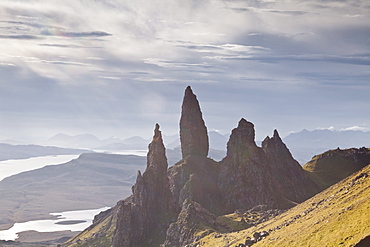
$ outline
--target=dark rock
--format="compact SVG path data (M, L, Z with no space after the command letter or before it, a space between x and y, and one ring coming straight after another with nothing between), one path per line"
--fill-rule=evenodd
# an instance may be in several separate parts
M274 174L273 178L277 190L278 190L289 200L294 202L299 203L304 201L318 192L320 188L309 179L299 163L293 158L289 150L286 146L282 141L276 129L272 138L266 137L262 144L262 149L267 155L269 162L271 165L270 170L272 174Z
M254 125L242 118L239 122L238 127L233 130L227 145L227 155L220 163L220 169L218 181L223 200L225 203L225 213L233 212L235 208L248 209L263 204L270 208L276 208L285 209L294 205L286 199L285 191L279 189L285 185L279 184L288 182L295 178L289 178L284 174L285 170L276 169L276 166L280 166L290 162L294 162L293 158L287 154L287 151L278 145L278 150L282 149L284 153L283 156L287 160L283 163L284 159L278 160L271 158L268 153L274 154L275 150L269 148L267 152L255 144L254 137L255 136ZM288 181L280 181L280 176L283 176ZM279 161L281 165L274 164ZM300 166L296 169L302 169ZM272 142L275 142L275 138Z
M149 149L147 157L147 166L145 171L142 175L138 172L137 180L133 188L133 195L127 199L118 204L118 211L117 224L112 243L113 247L126 246L140 246L151 241L150 237L155 233L160 242L163 242L165 238L165 232L169 224L170 215L176 212L176 204L173 199L170 191L169 182L167 175L167 161L161 133L158 124L156 124L153 139L149 145Z
M253 238L253 240L249 237L247 237L245 241L245 245L248 246L252 246L255 242Z
M208 132L203 119L198 100L191 90L190 85L186 89L184 97L182 106L182 110L180 122L180 138L182 154L182 157L185 158L190 155L197 155L207 157L209 149Z
M167 231L167 235L166 240L164 244L165 247L174 247L183 246L194 243L201 238L196 238L195 235L200 226L207 228L214 228L216 225L216 215L210 213L199 204L199 203L191 201L187 198L184 203L181 211L176 222L171 224ZM211 233L209 232L205 232L204 235Z
M370 235L368 235L355 245L355 247L366 247L370 246Z
M366 173L362 173L360 174L353 179L353 181L355 181L362 178L367 178L369 175Z
M222 201L217 182L219 167L218 163L210 159L198 156L189 156L169 169L168 173L170 188L174 198L178 199L178 205L182 205L186 199L200 203L204 208L215 214L221 214L223 210Z
M265 237L269 235L270 234L266 231L262 231L260 234L261 237Z
M259 241L261 236L260 237L260 233L259 232L255 232L254 234L253 232L253 238L257 240L255 241Z

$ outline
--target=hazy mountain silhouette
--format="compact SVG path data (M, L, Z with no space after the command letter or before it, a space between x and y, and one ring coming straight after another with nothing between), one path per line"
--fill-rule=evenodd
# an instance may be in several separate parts
M26 159L28 158L42 156L57 155L80 154L84 152L91 152L88 150L78 149L66 148L62 148L50 146L30 145L15 145L0 143L0 161L4 160L15 159Z
M336 149L338 147L342 149L357 147L357 148L365 146L366 147L370 146L370 132L356 131L349 130L347 131L316 130L310 131L305 129L300 132L290 134L284 138L283 137L284 142L288 145L293 157L303 165L311 159L314 155L319 154L328 150L332 149Z

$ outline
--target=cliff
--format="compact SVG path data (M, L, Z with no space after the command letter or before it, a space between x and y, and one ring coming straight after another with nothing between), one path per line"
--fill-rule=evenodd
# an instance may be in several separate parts
M303 201L318 192L316 185L307 177L302 168L293 158L275 129L273 138L266 137L262 144L262 148L257 146L254 139L255 137L254 125L242 118L237 127L233 130L227 145L227 156L220 163L220 169L218 181L223 200L225 204L226 213L232 212L236 209L248 209L261 204L266 205L271 208L285 209Z

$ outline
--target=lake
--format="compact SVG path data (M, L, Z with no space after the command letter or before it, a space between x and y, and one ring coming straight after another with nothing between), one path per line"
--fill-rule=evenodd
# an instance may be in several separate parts
M81 231L85 229L92 224L94 216L102 211L109 209L109 207L102 207L104 208L89 210L83 210L69 211L58 213L50 213L58 218L54 220L38 220L30 221L22 223L15 223L14 226L7 230L0 231L0 240L16 240L18 237L17 233L32 230L40 232L50 232L70 230L73 231Z
M12 160L0 161L0 181L7 177L26 171L28 171L36 169L41 168L47 165L56 165L68 162L69 161L78 158L79 155L53 155L54 156L31 157L33 158Z

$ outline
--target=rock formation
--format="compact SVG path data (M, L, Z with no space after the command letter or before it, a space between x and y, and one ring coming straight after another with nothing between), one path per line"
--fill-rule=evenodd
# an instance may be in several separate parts
M119 203L118 208L117 226L115 232L112 243L114 247L125 246L141 246L151 244L160 243L164 241L166 230L169 224L169 220L176 211L176 206L172 197L169 186L169 181L167 177L167 168L168 166L161 134L159 130L159 126L157 123L154 133L153 141L149 144L149 149L147 157L147 167L142 176L139 170L136 182L132 189L133 195L129 198ZM152 236L156 236L155 240Z
M173 196L177 201L180 208L186 199L197 202L205 208L214 212L220 212L221 204L222 203L217 184L217 179L218 163L208 158L209 143L207 129L204 123L198 100L189 86L186 89L182 105L182 109L180 123L180 132L181 146L183 159L168 170L168 176L170 180L170 185Z
M101 214L89 229L103 229L102 224L113 231L111 239L109 234L102 234L114 247L147 246L181 246L192 243L201 228L213 229L216 217L220 215L231 213L238 209L248 210L262 204L268 209L286 209L308 198L318 191L317 186L308 178L300 165L295 161L276 130L272 138L268 137L264 140L261 147L256 146L254 125L244 119L240 120L238 126L233 130L227 145L227 156L220 162L207 158L209 147L207 131L197 99L190 87L186 87L180 122L180 134L182 153L182 160L167 170L168 165L159 125L157 123L147 157L147 167L142 175L139 171L135 185L132 189L133 195L120 202L109 213ZM100 234L95 234L91 243L99 238Z
M282 141L277 130L274 130L273 138L266 137L262 144L262 149L266 154L270 165L269 169L273 177L275 190L277 190L283 194L286 199L298 203L302 202L315 194L319 192L319 188L309 179L299 163L293 158L289 150Z
M203 236L201 235L195 236L197 231L201 228L207 227L212 228L216 228L216 215L210 213L202 207L199 203L191 201L187 199L184 202L184 203L181 211L176 222L171 224L167 231L167 236L165 241L164 246L168 247L172 247L185 246L194 242ZM210 234L206 230L203 234Z
M222 195L222 199L225 204L225 213L230 213L237 209L248 209L260 204L268 205L271 208L288 208L291 204L287 202L282 194L275 187L273 175L270 171L270 164L267 156L262 149L255 144L254 138L255 136L254 125L242 118L239 122L238 127L233 130L227 145L227 156L220 162L221 166L218 181Z
M181 119L180 120L180 138L182 153L182 157L185 158L189 155L199 155L205 157L207 157L209 149L209 145L208 134L204 121L202 117L202 113L200 109L199 103L196 97L193 93L189 85L185 90L185 94L183 99Z

